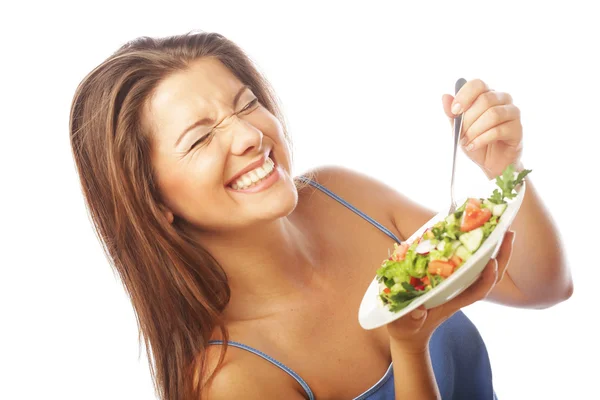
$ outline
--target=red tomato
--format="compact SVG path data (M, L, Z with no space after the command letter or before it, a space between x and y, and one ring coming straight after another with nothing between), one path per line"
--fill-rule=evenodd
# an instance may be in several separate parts
M487 208L480 208L474 205L469 203L466 207L464 212L463 217L460 228L461 232L467 232L482 226L491 218L492 214L491 210Z
M385 288L384 288L383 292L387 294L388 294L392 291L387 287Z
M471 204L478 207L479 208L481 207L481 203L479 199L473 198L469 198L468 200L468 204Z
M461 258L454 254L450 260L451 263L455 265L455 267L457 267L461 265L463 261Z
M441 272L440 275L445 278L449 277L454 271L455 267L451 262L443 267Z
M421 291L425 289L424 285L418 285L414 287L416 288L415 289L419 291Z
M404 260L406 254L409 247L409 245L405 243L402 243L402 244L398 246L393 255L394 259L398 261Z
M415 287L418 286L422 285L421 280L417 278L413 277L411 277L410 282L411 285Z
M455 266L453 263L441 260L433 260L429 262L428 271L431 274L436 274L446 278L451 275L454 270Z
M426 276L422 278L421 279L421 280L425 286L429 285L430 283L429 278L430 277Z

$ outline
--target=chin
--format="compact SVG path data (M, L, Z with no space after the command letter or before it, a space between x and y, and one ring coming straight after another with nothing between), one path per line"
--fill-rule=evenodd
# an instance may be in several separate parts
M273 191L272 196L268 196L257 206L261 209L257 211L263 216L265 220L271 220L288 216L295 210L298 203L298 191L292 180L286 171L283 178L279 183L278 187Z

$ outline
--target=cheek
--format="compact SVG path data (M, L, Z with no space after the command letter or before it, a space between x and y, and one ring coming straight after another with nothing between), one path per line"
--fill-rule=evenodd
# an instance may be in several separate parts
M200 220L204 219L201 214L207 210L214 209L214 204L223 200L222 195L224 191L222 187L222 174L216 162L212 162L207 159L200 159L192 156L187 160L182 160L177 164L164 167L158 182L160 191L166 206L177 215L187 220Z

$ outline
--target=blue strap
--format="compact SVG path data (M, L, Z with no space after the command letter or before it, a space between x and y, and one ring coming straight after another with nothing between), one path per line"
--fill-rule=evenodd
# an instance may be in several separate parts
M281 369L287 373L299 383L302 387L308 396L309 400L313 400L315 399L313 394L307 383L296 373L288 367L264 353L251 347L238 342L232 341L228 341L228 345L242 349L243 349L261 357L262 358L270 362ZM216 344L223 344L223 340L212 340L208 342L209 345Z
M309 179L303 176L296 178L302 181L309 184L325 193L357 214L380 230L399 244L401 243L400 239L399 239L390 231L384 226L367 215L325 187L316 182Z

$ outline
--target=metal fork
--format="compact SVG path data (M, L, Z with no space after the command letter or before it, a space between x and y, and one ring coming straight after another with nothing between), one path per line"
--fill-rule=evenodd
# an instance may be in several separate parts
M452 167L451 182L450 189L451 203L447 215L454 213L457 207L454 196L454 180L455 174L456 156L458 144L462 128L463 112L454 118L453 150ZM466 79L461 78L456 81L455 88L455 96L458 92L466 82Z

